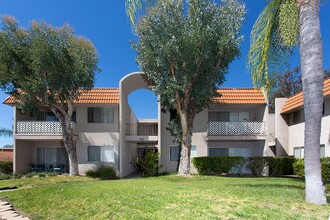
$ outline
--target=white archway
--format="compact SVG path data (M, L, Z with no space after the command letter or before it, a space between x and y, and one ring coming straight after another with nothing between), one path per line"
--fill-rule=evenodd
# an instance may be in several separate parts
M137 90L142 89L150 89L145 79L144 73L140 72L134 72L127 75L120 80L119 87L119 110L120 142L120 149L119 153L120 155L119 168L121 177L128 175L131 171L131 167L130 162L132 158L130 158L132 142L128 142L126 139L126 124L137 123L137 120L135 116L132 112L128 103L128 95ZM160 106L158 103L158 129L160 126ZM159 131L158 136L156 140L145 140L142 136L140 141L159 141Z

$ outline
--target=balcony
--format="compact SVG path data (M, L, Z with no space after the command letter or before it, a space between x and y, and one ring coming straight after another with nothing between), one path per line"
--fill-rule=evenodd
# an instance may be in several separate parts
M158 123L154 123L147 122L149 123L143 123L127 124L126 126L126 130L125 134L126 134L125 140L129 142L140 143L157 143L158 141Z
M126 135L133 136L157 136L158 134L158 124L156 123L138 123L136 124L127 124L126 129Z
M62 135L62 127L60 122L54 121L17 121L16 126L16 134L19 135ZM75 129L75 124L73 121L71 125L73 129L74 131Z
M216 121L212 121L207 123L207 132L209 136L229 136L227 135L236 136L249 136L266 135L266 126L264 121L250 121L236 122Z

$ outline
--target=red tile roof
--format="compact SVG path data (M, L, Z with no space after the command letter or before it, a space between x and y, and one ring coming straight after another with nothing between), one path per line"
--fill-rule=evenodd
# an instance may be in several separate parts
M115 88L96 88L92 89L82 93L74 103L75 104L119 104L119 89ZM15 104L16 100L13 96L10 96L6 99L5 99L3 103L6 104L10 105Z
M304 101L303 92L301 92L288 98L285 103L281 111L281 114L287 113L299 108L303 106L304 105ZM324 85L323 94L325 96L329 96L330 94L330 78L324 81Z
M216 90L222 95L219 99L218 97L213 99L213 103L218 104L266 104L266 100L261 90L259 89L248 88L244 89L238 89L232 88L234 89L223 88L225 89L220 89ZM119 89L115 88L95 88L81 94L78 99L73 104L119 104ZM15 104L15 97L10 96L2 103L10 105Z
M261 90L262 89L250 88L233 88L231 89L225 88L221 89L216 90L222 95L219 99L219 97L213 99L213 103L218 104L266 104L266 100Z

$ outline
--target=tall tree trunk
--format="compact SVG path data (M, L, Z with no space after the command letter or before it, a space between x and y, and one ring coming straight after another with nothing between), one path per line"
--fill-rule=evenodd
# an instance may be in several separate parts
M182 132L181 149L180 162L179 164L178 175L183 176L189 175L190 171L190 164L191 144L192 133L193 121L194 117L188 117L188 116L187 112L183 112L179 111L179 114Z
M324 187L322 182L320 156L320 138L323 100L323 79L322 56L322 43L320 31L319 10L319 0L301 0L299 7L300 45L300 51L302 75L302 79L304 95L305 125L305 140L304 144L305 160L305 181L306 185L305 192L305 198L307 202L318 204L325 204L326 200Z
M62 127L63 141L66 151L68 155L69 163L69 174L73 176L79 175L78 164L75 142L73 136L73 127L71 126L73 109L71 102L67 101L67 107L68 111L67 112L62 109L59 109L59 107L52 106L51 108L53 112L57 117L61 123Z
M76 149L75 143L73 137L73 130L71 126L71 120L69 121L65 120L63 131L63 139L64 145L66 149L68 155L69 163L69 174L73 176L75 176L79 175L78 164L77 158Z

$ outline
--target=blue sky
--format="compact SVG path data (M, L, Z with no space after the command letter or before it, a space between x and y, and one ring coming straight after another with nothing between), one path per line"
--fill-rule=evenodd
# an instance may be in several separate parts
M99 66L103 71L96 76L95 87L118 87L119 80L127 74L135 71L139 71L139 68L135 61L136 54L129 44L134 37L125 13L125 0L69 0L28 0L0 0L0 15L11 15L18 19L21 26L28 27L31 20L42 20L54 26L61 26L67 23L71 25L74 29L76 34L84 36L90 39L94 44L99 54ZM244 36L244 41L242 44L242 56L231 64L229 73L226 77L226 81L221 87L252 87L251 77L245 71L245 66L248 48L249 48L249 34L253 24L265 4L266 0L245 0L247 7L246 21L243 25L242 33ZM156 97L149 91L137 90L129 96L129 101L138 118L153 118L157 117ZM330 4L327 0L322 6L320 11L324 58L324 68L330 68L330 31L329 27L330 15ZM12 108L6 105L0 104L0 127L12 128ZM0 138L0 146L12 143L11 138ZM299 65L298 55L292 59L292 67ZM0 91L0 100L2 101L8 96Z

